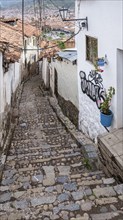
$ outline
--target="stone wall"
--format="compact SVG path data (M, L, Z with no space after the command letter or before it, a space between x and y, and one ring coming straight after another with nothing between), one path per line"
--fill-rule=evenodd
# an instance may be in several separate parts
M74 123L77 128L78 126L78 118L79 112L78 110L72 102L68 100L66 100L61 96L58 94L58 102L65 116L66 116Z
M78 88L77 70L77 65L73 65L73 63L67 60L62 60L64 61L55 60L54 63L52 59L50 70L50 86L54 94L56 94L56 90L58 91L59 95L65 99L65 100L69 100L77 109L79 109L79 105ZM58 84L57 85L57 86L54 85Z
M123 150L122 146L123 142L123 129L117 129L119 130L115 130L110 133L102 135L101 134L98 138L98 146L99 156L101 164L102 167L105 173L110 177L110 176L114 176L118 181L123 181L123 162L122 157L123 153L122 149Z
M10 105L6 105L5 111L1 117L2 121L1 122L1 126L0 131L1 135L0 150L0 179L1 179L3 167L5 162L8 151L11 141L12 136L16 125L18 120L18 110L19 104L21 97L21 95L23 87L23 83L20 85L19 85L12 97L11 102L11 107Z
M0 141L1 139L0 144L0 153L2 152L5 141L6 138L10 127L11 115L11 110L9 105L6 105L5 110L5 112L3 113L1 113L1 120L2 118L0 128L1 137Z
M80 82L80 80L78 85L79 87L79 128L80 130L94 141L98 140L97 139L97 136L104 133L105 132L105 128L101 125L100 120L100 112L98 108L97 107L96 103L91 100L87 95L82 92Z

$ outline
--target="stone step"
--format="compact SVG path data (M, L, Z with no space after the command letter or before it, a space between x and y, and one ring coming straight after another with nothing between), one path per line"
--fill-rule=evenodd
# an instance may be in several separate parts
M40 166L45 165L53 165L54 167L55 163L59 166L59 165L64 166L69 165L71 160L71 165L72 167L72 164L74 169L74 164L76 164L76 159L79 162L83 161L82 160L82 156L80 152L74 152L76 153L66 154L64 157L64 154L59 154L58 156L58 154L54 156L48 156L45 158L40 158L39 156L35 156L35 157L35 159L33 155L31 159L31 157L26 157L28 158L24 160L20 159L12 160L6 161L6 166L13 167L13 165L16 169L20 170L24 168L28 168L29 166L34 167L38 167L40 170ZM39 157L38 160L36 157ZM84 164L83 165L84 167Z
M104 205L109 204L118 203L118 199L121 203L122 205L123 197L123 193L122 188L123 190L123 184L116 185L112 186L102 187L92 189L92 188L86 186L82 188L79 188L77 184L73 183L69 183L65 182L66 183L58 183L52 186L45 186L47 187L41 186L35 186L35 184L33 188L26 187L26 185L17 185L13 184L9 186L0 186L0 195L1 193L0 203L10 200L10 196L15 198L16 199L21 199L25 197L26 196L27 200L29 195L31 198L38 197L51 195L49 196L57 195L59 198L59 194L65 196L65 194L67 194L75 201L82 201L83 203L82 199L93 201L95 202L95 205ZM61 200L60 198L57 199Z
M64 148L63 145L60 144L62 143L55 144L55 146L54 145L51 144L46 143L46 140L42 140L41 142L41 139L32 139L34 138L30 139L28 138L24 140L20 139L22 140L12 140L10 151L12 151L14 154L13 148L14 150L19 149L17 150L21 149L20 150L23 148L28 148L28 149L37 147L44 148L44 149L47 148L47 145L49 149L50 145L52 149L53 146L55 147L56 145L56 148L61 146L62 149L65 148L69 148L68 147L76 149L76 148L80 149L79 148L75 142L74 143L73 139L70 138L69 140L69 137L65 143Z
M53 139L61 141L61 140L65 140L65 144L67 142L72 142L72 143L74 142L71 136L71 135L66 132L62 130L57 130L56 132L52 130L51 131L47 129L47 125L45 123L44 128L42 126L41 128L37 126L37 128L33 127L32 128L32 129L27 128L22 131L23 130L19 129L15 130L13 137L14 142L15 141L19 141L21 138L21 140L25 139L23 140L32 139L40 139L42 138L47 141L47 140L51 140ZM35 130L36 128L36 132Z
M3 179L1 184L4 186L13 185L11 184L16 183L18 185L27 185L27 188L40 185L40 187L42 186L48 185L46 186L51 186L55 184L59 184L63 185L65 182L74 184L76 181L77 185L77 188L89 187L94 188L97 184L99 189L95 190L93 193L98 197L99 193L105 193L105 188L103 189L104 191L100 190L101 187L112 186L115 184L115 179L111 178L106 179L104 173L99 171L97 172L74 174L73 176L73 169L68 166L58 166L57 168L52 166L45 166L41 167L39 172L39 168L37 168L29 166L29 167L16 170L17 169L9 170L5 170L3 173ZM122 190L118 188L119 192ZM108 196L108 191L107 194Z
M119 219L117 220L122 220L123 216L123 211L122 210L118 210L114 212L110 212L98 214L92 214L90 215L92 220L112 220L115 219L113 220Z
M26 211L26 213L22 213L22 209L21 211L15 211L9 215L9 220L25 219L34 220L45 220L43 219L50 220L48 219L55 220L59 220L64 218L68 219L68 216L64 214L64 213L68 213L66 212L64 210L62 215L61 213L61 218L59 218L59 215L50 214L52 213L51 209L51 205L49 205L50 209L50 211L47 211L47 206L45 206L46 211L44 210L41 214L40 211L40 207L37 211L37 215L33 215L35 214L31 211ZM100 214L92 214L91 216L91 220L112 220L110 219L118 220L122 220L122 212L119 210L116 211L118 212L111 212L105 213L98 215ZM90 220L89 214L85 213L81 215L78 216L80 217L70 217L69 220ZM7 216L7 214L3 214L3 212L0 216L1 216L0 220L4 220L8 219ZM12 207L11 210L13 210ZM79 215L74 215L77 216ZM118 217L120 218L117 218Z
M10 161L14 159L14 160L19 162L21 160L30 160L32 158L36 157L37 159L42 158L46 158L55 155L55 156L65 153L67 158L67 153L68 155L70 154L76 156L81 154L80 149L75 149L75 152L73 147L73 149L69 147L63 148L62 149L64 150L61 150L61 146L57 145L57 148L56 145L48 146L49 145L44 145L44 148L39 147L22 149L22 150L21 152L19 148L18 152L17 149L14 154L11 154L11 150L9 153L10 156L7 157L7 161ZM29 154L28 152L29 150Z
M21 210L26 211L31 208L31 211L34 208L38 209L39 207L41 215L43 216L50 211L52 211L54 216L55 215L59 215L64 211L69 211L75 213L77 217L77 211L79 211L80 220L81 218L85 212L88 213L88 217L90 216L93 220L97 219L98 220L103 219L108 220L106 219L118 219L116 218L114 217L120 217L119 220L123 216L122 203L122 201L118 195L115 195L115 197L110 197L108 198L104 197L100 198L100 200L95 197L90 189L87 189L79 191L73 192L75 191L69 191L71 192L66 191L62 192L60 187L56 185L56 188L50 187L45 188L45 191L41 191L41 188L33 189L29 189L26 191L9 192L3 193L1 198L0 201L0 213L6 211L6 207L10 211L14 213L17 209ZM72 217L68 219L78 219Z
M25 184L13 184L5 186L0 185L0 194L3 195L11 190L12 194L12 198L16 193L20 195L17 198L21 197L23 194L25 198L25 194L30 195L30 193L32 198L37 192L38 197L40 194L48 196L48 195L68 193L70 196L70 193L75 201L81 200L86 197L90 198L90 196L94 198L91 198L92 201L95 200L95 204L98 205L102 205L106 204L117 203L117 200L123 201L123 184L119 184L112 186L103 186L102 188L101 184L98 188L93 188L92 185L88 186L79 187L78 183L72 182L68 182L67 178L63 177L64 176L56 178L56 183L49 185L44 186L43 184L39 186L37 184L38 180L41 183L45 183L41 175L35 175L35 180L33 175L32 181L34 183L32 188L29 184L32 184L29 181L28 187L26 187L27 179L21 178L23 181L21 182ZM2 200L4 196L2 197L1 195L1 200Z

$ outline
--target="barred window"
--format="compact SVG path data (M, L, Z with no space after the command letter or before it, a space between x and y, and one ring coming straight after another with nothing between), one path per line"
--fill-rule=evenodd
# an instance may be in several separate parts
M98 57L98 40L95 38L88 36L86 36L86 60L92 62L94 64L96 60Z

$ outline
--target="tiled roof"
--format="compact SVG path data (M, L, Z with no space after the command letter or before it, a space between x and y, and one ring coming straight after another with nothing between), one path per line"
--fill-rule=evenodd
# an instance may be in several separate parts
M0 42L1 42L0 46L3 50L3 46L2 42L5 43L5 42L9 44L8 45L7 49L4 54L5 55L7 60L11 60L12 61L17 60L19 59L21 54L21 49L23 48L23 44L22 27L22 22L19 20L18 19L17 25L13 26L9 24L5 23L1 21L0 22ZM39 32L36 28L29 24L25 24L24 27L25 33L25 37L28 37L35 36L39 35Z
M34 36L39 36L40 35L40 31L35 27L31 25L28 23L24 23L24 32L25 36L29 37ZM13 28L17 31L22 32L22 22L23 21L19 20L17 21L17 25L13 26Z
M9 60L13 61L18 60L20 58L21 50L21 49L23 45L22 34L14 30L13 27L5 23L1 22L0 23L0 42L1 42L2 46L5 44L2 44L3 43L8 43L6 49L4 53L4 58L5 56L6 60L11 61Z
M15 17L11 18L6 18L0 17L0 21L7 23L8 22L15 22L19 19L17 18L13 18Z
M56 53L57 52L61 50L57 47L59 46L56 46L56 42L48 41L44 41L46 40L42 41L40 47L43 48L43 49L40 54L40 58L47 57L49 58L55 55Z
M7 41L3 41L1 38L0 36L0 51L4 52L4 57L7 62L11 62L9 61L14 62L18 60L19 60L21 53L21 49L17 47L13 47L15 46L9 44Z
M11 44L16 47L16 46L18 47L22 47L22 42L23 44L22 37L22 33L20 33L13 28L13 26L6 24L2 22L0 22L0 34L1 40L9 42L9 44Z

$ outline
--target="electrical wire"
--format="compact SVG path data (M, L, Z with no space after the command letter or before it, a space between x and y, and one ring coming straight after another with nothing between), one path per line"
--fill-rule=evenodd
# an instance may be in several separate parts
M55 7L59 10L58 4L57 6L52 0L49 0Z
M60 9L58 5L55 5L57 4L52 1L53 0L48 0L59 10ZM72 2L68 7L68 3L64 5L66 6L65 7L69 9L70 9L73 4Z
M72 7L73 3L71 3L68 8L69 9Z

